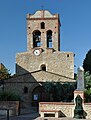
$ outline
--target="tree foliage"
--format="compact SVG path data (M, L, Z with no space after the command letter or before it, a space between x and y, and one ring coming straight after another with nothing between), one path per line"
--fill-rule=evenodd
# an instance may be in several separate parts
M50 100L57 101L55 102L60 101L61 101L62 97L61 95L62 91L62 89L63 89L61 84L58 82L53 83L55 82L45 82L44 85L45 90L49 93L47 94L53 95L51 97L53 98Z
M70 83L67 83L69 82L62 84L64 83L60 83L59 81L57 82L45 82L44 87L47 92L52 95L53 101L57 102L60 101L71 101L73 98L73 92L75 88L74 84Z
M84 73L85 87L85 93L84 91L85 97L85 102L91 102L91 48L87 53L85 58L83 62L83 66L85 73Z
M85 88L84 94L85 96L85 102L91 102L91 75L89 71L87 72L85 72L84 76Z
M19 95L14 92L6 91L2 91L4 92L0 92L0 101L16 101L20 100L20 99Z
M84 74L85 88L87 89L90 89L91 87L91 74L88 72L90 71L86 72Z
M85 72L89 71L91 75L91 48L87 53L85 58L83 62L83 67Z
M84 98L85 102L91 102L91 89L85 89L84 94L85 100Z
M12 75L8 72L10 71L4 67L0 69L0 80L2 80L10 77Z

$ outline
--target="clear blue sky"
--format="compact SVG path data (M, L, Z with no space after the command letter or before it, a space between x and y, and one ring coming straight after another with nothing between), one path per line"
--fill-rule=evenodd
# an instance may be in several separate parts
M41 6L44 6L44 9L49 10L52 14L58 13L60 14L61 28L61 32L60 30L61 36L61 51L70 51L75 53L75 62L74 62L76 66L75 70L80 66L82 65L84 59L86 54L91 47L91 0L0 0L0 63L2 63L9 69L12 74L15 72L15 59L16 53L23 52L25 52L27 47L26 25L26 14L29 13L33 14L34 13L38 10L41 10Z

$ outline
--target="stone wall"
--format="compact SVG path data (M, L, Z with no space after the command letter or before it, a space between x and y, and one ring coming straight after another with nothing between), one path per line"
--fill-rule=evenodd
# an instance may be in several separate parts
M59 38L60 34L60 29L59 31L60 24L59 15L57 14L54 15L49 12L50 11L44 10L40 10L42 11L36 11L36 13L34 14L27 14L27 47L28 51L31 51L33 48L33 37L32 35L33 31L38 30L41 32L41 44L42 42L41 47L45 50L47 48L47 44L46 40L47 42L46 38L47 40L46 36L46 32L49 30L52 30L52 34L53 38L52 36L53 42L53 46L54 50L57 50L57 52L60 48L60 36ZM41 29L41 22L44 22L45 24L45 29Z
M91 103L86 103L82 105L84 106L83 107L86 115L87 115L86 118L90 118L91 120Z
M45 64L46 67L46 71L61 75L71 78L74 78L74 54L70 52L57 52L49 53L43 52L38 56L36 56L32 53L24 52L26 53L21 53L17 54L16 59L16 72L19 76L19 74L24 74L28 72L33 72L39 70L41 70L41 65Z
M19 101L0 101L0 115L7 115L7 109L9 109L9 113L10 117L12 115L18 115L19 113Z
M6 80L4 80L4 89L5 91L9 90L7 91L12 91L19 95L23 101L24 105L23 103L23 107L31 106L32 98L33 97L32 94L33 91L36 87L41 86L42 86L43 83L47 81L52 81L52 82L54 81L55 82L59 80L59 81L63 83L68 81L73 83L74 84L75 82L76 81L70 78L65 77L60 75L51 73L46 71L37 71L35 72L29 73L16 76L14 76ZM24 87L27 87L28 91L27 93L24 93ZM2 91L2 88L0 88L0 91Z
M31 74L26 74L19 76L15 76L9 79L5 80L4 81L4 91L10 91L14 92L20 96L22 102L21 107L26 107L31 106L32 98L32 93L33 89L37 87L38 85L39 87L39 83L37 83L37 81L33 78ZM28 90L27 93L24 93L24 87L27 87ZM0 89L1 91L3 90L1 89Z
M42 109L43 110L47 110L45 111L50 110L57 110L61 111L61 116L68 117L69 117L73 118L74 116L74 114L75 104L70 102L71 103L67 102L40 102L39 105L39 113L41 114ZM85 112L86 118L91 118L91 103L86 104L88 103L84 104L83 107L83 108Z

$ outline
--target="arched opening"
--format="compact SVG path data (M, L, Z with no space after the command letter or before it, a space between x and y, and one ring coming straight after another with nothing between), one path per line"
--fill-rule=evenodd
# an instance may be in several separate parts
M41 22L41 29L45 29L45 23L43 22Z
M46 71L46 65L44 64L41 65L41 70Z
M41 45L41 32L37 30L33 32L33 47L40 47Z
M69 57L69 54L67 54L67 57Z
M34 106L38 107L38 103L41 102L47 101L48 100L46 91L45 90L43 86L38 86L36 87L35 87L32 93L32 106Z
M52 32L53 31L49 30L47 32L47 48L52 48Z

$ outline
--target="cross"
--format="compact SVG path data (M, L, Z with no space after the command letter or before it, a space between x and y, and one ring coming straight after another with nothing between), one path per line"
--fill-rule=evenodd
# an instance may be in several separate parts
M41 7L42 11L44 8L44 6L42 4Z

